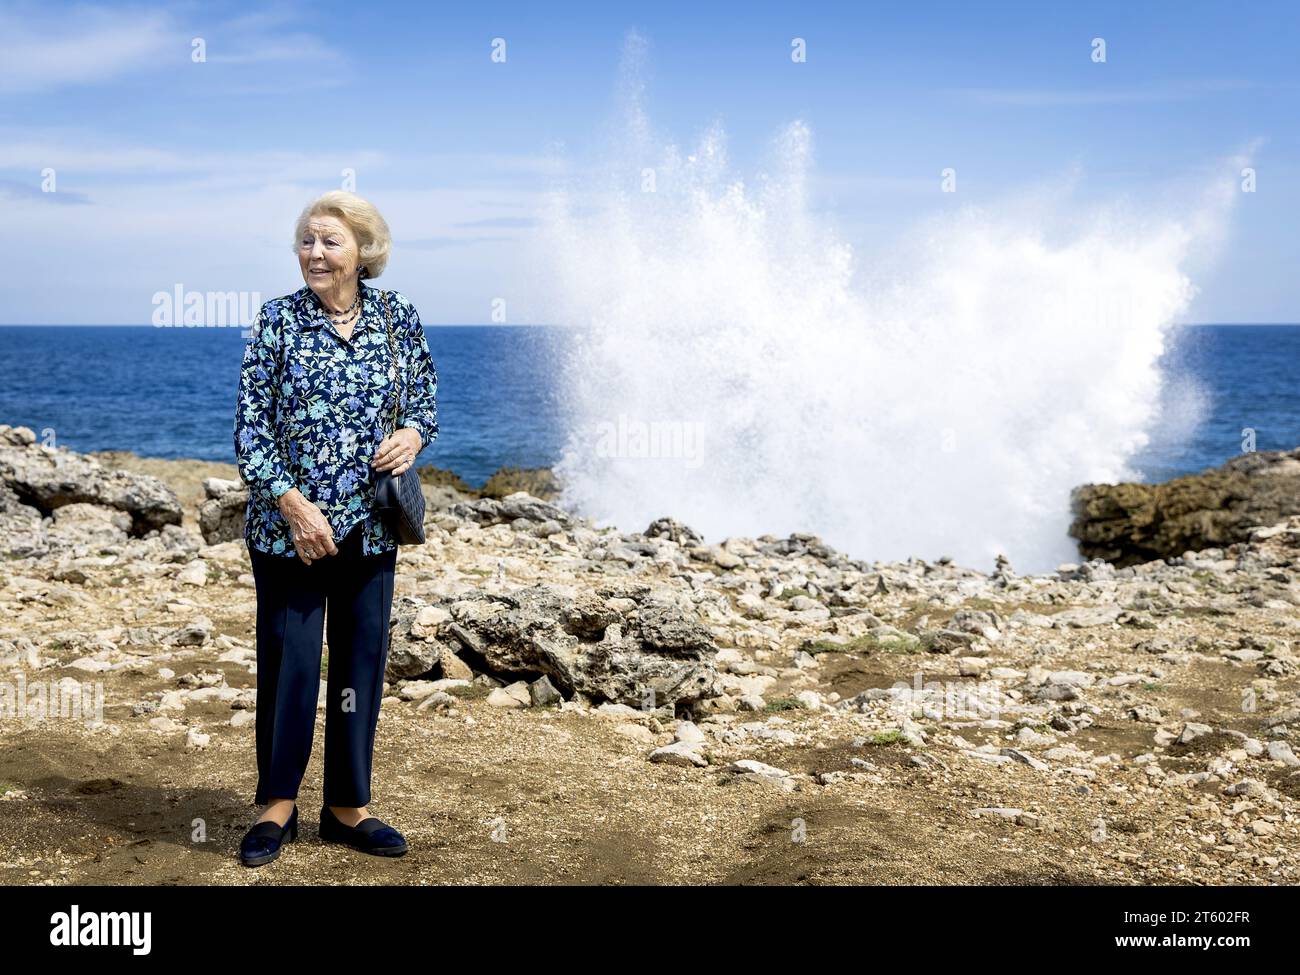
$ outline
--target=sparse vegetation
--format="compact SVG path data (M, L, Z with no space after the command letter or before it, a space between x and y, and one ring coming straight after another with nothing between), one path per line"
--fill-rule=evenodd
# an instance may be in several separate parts
M892 729L888 731L878 732L874 734L868 739L867 744L874 746L884 746L898 743L905 740L903 733L897 729Z
M767 712L776 712L788 710L800 710L805 709L804 704L795 698L791 697L773 699L767 703L764 709Z
M802 648L810 654L829 653L852 653L869 654L874 652L901 653L911 654L919 652L922 645L921 640L909 634L901 634L896 636L869 634L862 634L847 642L842 642L827 640L815 640L806 642Z
M920 635L918 643L920 650L927 653L935 651L938 635L938 631L926 631Z
M449 695L466 700L477 700L486 698L493 689L481 683L473 683L467 686L451 686L446 689Z

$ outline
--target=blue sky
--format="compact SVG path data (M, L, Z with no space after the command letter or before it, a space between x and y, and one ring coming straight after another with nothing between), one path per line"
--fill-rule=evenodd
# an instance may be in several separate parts
M1241 195L1217 258L1198 270L1190 322L1300 322L1299 74L1300 3L961 3L347 4L341 3L112 5L0 3L0 254L9 271L0 287L0 323L149 323L152 295L175 288L284 294L303 284L289 243L294 219L307 199L338 185L344 167L390 220L396 249L383 283L413 296L427 324L488 322L493 298L509 294L512 322L530 321L541 304L527 273L539 198L554 181L581 179L617 120L619 68L629 30L645 40L644 103L658 133L685 146L714 122L724 127L734 168L748 174L778 130L797 118L809 124L816 145L811 206L864 256L887 250L902 226L959 202L994 206L1023 189L1075 174L1081 201L1126 201L1138 208L1207 173L1227 173L1230 156L1248 151L1259 176L1257 193ZM949 166L959 172L959 194L939 194L939 172ZM807 40L807 62L791 62L791 38ZM1090 59L1093 37L1106 40L1106 63ZM506 39L506 63L490 59L495 37ZM54 169L57 192L42 192L42 170ZM204 64L190 57L196 36L207 44Z

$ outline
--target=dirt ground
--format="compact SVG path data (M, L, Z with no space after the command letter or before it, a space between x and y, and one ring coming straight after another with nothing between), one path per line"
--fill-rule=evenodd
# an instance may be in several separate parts
M386 700L377 734L372 811L402 830L413 848L407 856L388 861L318 841L323 718L300 796L300 836L273 864L248 870L234 858L239 839L255 817L253 724L221 731L207 749L186 751L182 738L155 735L123 704L175 686L144 673L119 672L106 681L105 721L125 728L116 738L67 720L0 731L0 790L23 790L27 798L0 802L0 880L5 883L164 884L350 883L413 884L1019 884L1294 883L1245 855L1215 849L1197 837L1215 829L1191 811L1198 792L1133 786L1134 776L1105 770L1086 786L1071 774L1048 777L1024 765L986 767L951 750L932 749L949 770L916 768L907 743L855 746L853 722L830 715L783 711L784 727L811 743L745 749L744 755L795 773L861 772L853 757L874 765L869 781L801 782L794 791L730 775L721 766L702 769L648 763L646 746L615 732L610 718L574 710L504 710L468 699L457 716L417 710L410 701ZM1194 668L1185 687L1168 687L1158 695L1166 708L1183 701L1241 724L1230 667ZM1129 758L1151 747L1141 728L1102 723L1075 736L1078 746ZM843 661L836 682L848 691L908 679L906 658ZM254 678L239 664L214 663L199 649L167 662L177 673L221 670L231 687L252 686ZM1043 821L1029 828L1004 819L972 817L972 808L1008 806L1037 811ZM1260 854L1300 850L1293 814ZM187 708L186 720L228 721L229 704L214 702ZM972 745L997 740L997 734L964 730ZM1109 830L1106 841L1095 840L1099 817Z
M796 708L722 715L722 724L761 723L792 735L708 743L706 769L649 762L652 744L617 729L634 719L576 707L503 709L468 695L449 713L386 697L376 738L371 811L403 831L411 853L389 861L318 840L324 720L318 715L315 745L299 798L300 835L274 863L250 870L236 860L238 841L256 817L254 724L232 727L230 701L189 702L179 719L212 735L206 747L187 747L184 734L159 734L138 704L175 689L179 676L221 673L228 688L255 688L255 677L243 663L219 661L212 644L144 654L127 667L90 675L63 666L41 670L42 678L104 682L104 728L72 719L0 724L0 884L338 884L1293 884L1300 875L1300 775L1263 761L1240 771L1278 791L1280 803L1224 795L1224 780L1172 784L1152 781L1136 756L1153 753L1152 725L1115 717L1120 694L1137 695L1167 715L1196 714L1195 720L1265 739L1261 716L1241 710L1241 695L1257 674L1250 665L1201 655L1143 687L1099 691L1100 721L1068 736L1068 744L1113 761L1040 771L1018 762L988 765L934 733L925 749L888 736L876 743L857 714ZM818 668L818 692L842 697L911 680L919 665L930 679L964 680L942 656L874 651L837 654ZM218 634L253 641L254 592L223 574L194 595ZM1083 668L1106 654L1137 667L1134 645L1151 634L1110 628L1100 650L1097 631L1054 632L1053 669ZM1172 640L1277 632L1287 611L1246 607L1228 615L1188 615L1160 634ZM1165 772L1197 772L1236 740L1214 738L1156 750ZM46 653L45 635L80 625L76 603L44 606L27 631ZM755 759L790 772L795 788L727 771L737 758ZM972 746L1015 744L1006 729L971 726L952 730ZM140 627L169 621L165 606L137 616L128 591L118 606ZM780 683L764 694L770 702L810 686L787 668ZM1274 681L1278 701L1296 698L1300 679L1290 674ZM1029 814L1019 819L974 810L1010 806ZM665 729L647 717L639 722L662 743ZM227 465L203 465L202 475L230 476ZM413 591L398 562L397 595ZM924 768L913 761L920 750L938 760Z

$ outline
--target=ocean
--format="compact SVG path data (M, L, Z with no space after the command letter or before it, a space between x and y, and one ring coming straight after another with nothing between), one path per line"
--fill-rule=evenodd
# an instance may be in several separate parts
M0 421L53 432L54 442L77 451L128 450L147 456L233 462L233 412L244 341L238 328L0 326ZM1151 431L1152 442L1132 460L1144 480L1159 481L1215 466L1243 450L1243 430L1253 430L1258 451L1300 447L1300 325L1206 325L1183 327L1161 363L1167 379L1165 419ZM418 461L454 471L471 484L479 485L500 466L549 467L560 457L565 434L552 331L540 326L438 326L425 329L439 376L439 436Z
M0 326L5 355L0 358L0 422L24 425L74 451L128 450L147 456L233 462L233 413L244 341L240 328L48 326ZM1300 444L1300 325L1203 325L1178 328L1161 361L1163 389L1161 417L1146 432L1150 442L1131 456L1130 465L1143 480L1157 481L1212 467L1241 452L1251 436L1256 450L1290 449ZM566 439L563 376L558 359L573 332L526 326L438 326L425 329L438 372L439 436L418 461L451 470L476 487L501 466L538 467L554 465L562 455ZM671 500L657 499L662 514L675 514Z
M1162 371L1166 378L1163 419L1151 432L1151 444L1134 456L1133 464L1147 482L1162 481L1218 465L1245 450L1252 430L1255 450L1292 449L1300 445L1300 325L1207 325L1180 328L1175 342L1162 359Z
M77 451L126 450L153 457L234 462L233 424L239 376L245 341L239 328L126 326L0 326L0 339L8 353L0 359L0 422L52 431L54 444ZM563 438L553 370L546 367L550 345L544 328L504 326L466 327L427 327L426 332L438 375L439 434L416 463L450 469L477 487L500 466L548 467L557 455Z

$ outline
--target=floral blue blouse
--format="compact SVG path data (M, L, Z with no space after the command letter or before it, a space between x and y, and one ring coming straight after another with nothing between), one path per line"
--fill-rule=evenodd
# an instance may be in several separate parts
M279 510L278 499L295 486L323 511L338 542L360 522L363 556L392 551L398 543L391 529L374 508L377 473L370 465L381 441L390 434L397 380L387 334L381 293L361 282L362 311L349 339L342 338L309 287L263 303L245 350L239 383L234 438L239 473L249 490L244 537L249 547L265 553L296 558L288 524ZM395 345L403 374L398 426L417 429L423 450L438 434L436 403L437 375L420 319L411 301L398 292L388 292Z

